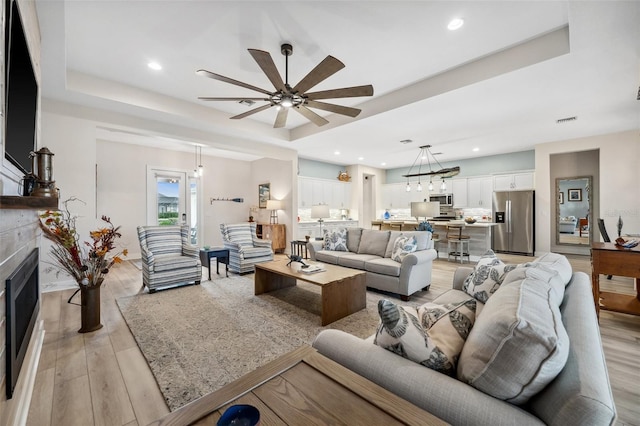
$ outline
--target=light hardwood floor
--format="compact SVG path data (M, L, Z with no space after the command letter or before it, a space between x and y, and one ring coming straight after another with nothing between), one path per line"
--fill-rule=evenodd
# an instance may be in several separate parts
M111 271L102 291L102 329L88 334L77 334L80 323L80 307L66 302L73 291L62 291L43 294L42 311L46 333L27 424L35 426L145 425L169 412L163 397L145 360L121 315L115 301L119 297L134 295L141 291L141 272L128 261ZM607 312L601 312L600 328L614 397L618 412L618 425L640 426L640 369L638 362L640 351L640 317ZM431 300L450 287L454 270L459 264L438 259L434 264L431 289L412 298L411 303L417 304ZM617 291L634 294L632 279L615 277L610 281L603 278L600 282L604 290L614 286ZM590 273L589 257L569 256L574 270ZM521 256L499 255L506 263L518 263L533 259Z

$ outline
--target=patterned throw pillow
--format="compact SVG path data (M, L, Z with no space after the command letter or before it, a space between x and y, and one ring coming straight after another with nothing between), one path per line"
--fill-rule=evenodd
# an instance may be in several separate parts
M324 234L323 249L333 251L348 251L347 244L347 228L340 228L334 231L330 231L325 228L323 232Z
M394 261L398 262L402 262L405 256L411 253L416 251L417 247L417 241L415 237L400 236L395 240L393 248L391 257Z
M374 343L403 357L411 360L431 369L450 375L455 375L457 361L467 336L474 323L476 303L475 299L470 299L458 303L445 305L428 303L417 309L411 307L399 306L387 300L379 300L378 307L381 323L375 337Z
M502 262L495 254L492 250L488 250L478 261L473 271L465 280L463 284L463 290L476 299L481 302L486 303L489 298L501 285L507 273L516 268L518 265L508 265Z

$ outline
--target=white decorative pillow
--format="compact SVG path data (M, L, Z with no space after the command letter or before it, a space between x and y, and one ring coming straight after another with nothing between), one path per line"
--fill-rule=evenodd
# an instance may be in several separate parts
M501 285L507 273L516 268L517 265L508 265L502 262L495 254L492 250L488 250L478 261L472 273L465 279L462 289L467 293L479 301L486 303L489 298Z
M377 331L374 343L403 357L411 360L431 369L450 375L455 375L457 361L467 336L475 320L475 313L476 303L475 299L469 299L458 303L446 305L439 305L432 303L425 304L417 310L413 307L399 306L387 300L379 300L378 307L381 323Z
M340 228L334 231L330 231L326 229L323 230L324 235L323 246L323 250L340 251L348 251L347 244L347 228Z
M416 251L417 247L417 241L415 237L400 236L395 240L394 244L391 257L394 261L398 262L402 262L405 256L411 253Z

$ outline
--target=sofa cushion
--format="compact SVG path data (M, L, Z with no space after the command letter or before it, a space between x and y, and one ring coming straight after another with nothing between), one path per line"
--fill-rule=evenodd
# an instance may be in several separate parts
M358 248L361 240L362 228L347 228L347 245L348 251L356 253L358 252Z
M429 231L403 231L403 235L408 236L412 236L416 238L417 244L417 251L425 250L431 248L432 233Z
M387 300L379 300L378 307L381 323L375 336L374 343L403 357L440 372L450 375L455 374L455 364L466 337L473 324L475 317L475 300L469 297L466 302L462 302L456 305L449 305L443 306L432 303L425 304L418 309L406 306L399 306Z
M389 231L389 239L387 242L384 257L389 258L391 258L395 243L396 239L401 236L403 235L401 231Z
M365 270L369 272L375 273L388 276L399 277L401 269L401 264L389 258L375 258L365 262Z
M226 240L231 241L237 243L242 247L253 247L252 231L249 224L242 223L240 224L226 224L221 225L223 236Z
M457 371L459 379L484 392L497 398L515 404L523 404L552 381L565 365L569 349L569 339L562 322L561 314L558 306L553 300L553 292L551 282L558 274L551 274L547 268L540 268L534 264L518 269L525 279L506 282L489 298L469 335L461 354Z
M360 244L358 250L358 254L370 254L385 257L386 249L389 239L390 231L383 231L363 229Z
M415 238L416 237L400 236L395 239L391 259L397 262L401 262L407 254L415 252L417 248L417 242Z
M365 264L369 261L375 259L379 259L379 257L375 255L367 254L355 254L349 252L349 253L339 257L337 264L341 266L363 270L365 270Z
M271 247L244 247L241 249L244 259L256 258L257 257L272 255L273 253Z
M482 302L486 303L490 296L499 288L508 272L514 269L518 265L507 265L498 258L492 250L488 250L478 261L473 271L465 280L462 287L465 292Z
M175 254L161 254L155 256L154 268L154 272L173 271L184 268L191 268L196 267L199 260L197 258Z
M549 252L538 258L533 261L533 263L540 263L548 265L551 268L557 271L564 282L565 286L568 284L572 277L573 271L570 263L566 256L557 253Z
M354 253L347 252L322 250L315 253L315 261L322 262L332 264L338 264L339 258L345 255Z
M331 232L329 229L324 229L323 234L323 250L342 251L348 251L347 244L347 232L346 228L339 228Z
M433 302L441 305L452 304L456 304L465 301L469 299L469 295L465 292L460 290L454 289L449 289L434 299ZM485 304L476 300L476 318L480 315Z

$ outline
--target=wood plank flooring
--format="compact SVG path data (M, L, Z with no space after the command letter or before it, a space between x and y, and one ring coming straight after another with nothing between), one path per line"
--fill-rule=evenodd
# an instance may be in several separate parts
M73 291L62 291L43 294L41 310L46 332L27 424L35 426L145 425L169 412L161 393L146 362L115 303L116 298L135 294L141 291L141 272L128 261L110 272L107 283L102 290L102 329L88 334L76 333L80 326L80 306L66 303ZM602 311L600 323L601 335L618 415L617 425L640 426L640 369L638 362L640 351L640 317ZM434 263L431 289L411 299L411 303L419 304L430 300L450 288L453 274L459 264L440 259ZM610 281L601 276L601 289L634 294L633 282L630 278L615 277ZM575 271L590 273L589 256L568 256ZM506 263L518 263L533 259L521 256L499 255ZM73 301L79 303L79 294Z

